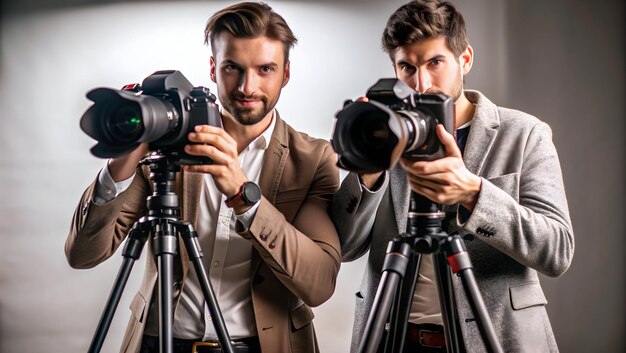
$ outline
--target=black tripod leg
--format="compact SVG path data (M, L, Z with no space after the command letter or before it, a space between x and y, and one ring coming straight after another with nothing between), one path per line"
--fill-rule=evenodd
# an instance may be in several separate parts
M494 353L502 353L503 350L496 335L495 330L489 317L484 302L480 293L474 276L470 259L463 242L458 235L450 237L450 255L447 259L453 272L460 273L466 294L468 298L472 309L478 319L477 321L485 343L487 350Z
M442 313L442 318L445 330L444 330L447 352L452 353L456 353L460 352L460 340L456 325L457 319L453 289L450 274L450 270L446 261L446 257L443 253L437 252L432 255L434 263L435 269L436 280L438 288L440 306Z
M107 334L124 289L126 285L135 261L140 257L143 248L148 237L149 233L144 224L135 223L128 236L125 247L122 254L124 258L122 264L115 280L114 285L111 291L97 328L88 351L90 353L98 353L101 349L105 338Z
M383 266L383 273L373 302L358 350L359 353L375 353L378 349L394 298L400 282L405 273L412 250L411 246L402 240L395 239L389 243L387 250Z
M384 352L389 353L398 352L402 352L404 346L410 310L406 308L410 308L413 298L413 294L418 281L421 258L422 254L413 252L408 263L408 268L405 276L402 280L396 299L396 303L393 307L389 321L390 322L389 333Z
M173 308L172 301L173 295L172 291L173 279L173 263L176 252L177 244L177 238L175 234L173 225L167 222L163 224L157 224L154 240L154 252L157 259L158 271L158 284L159 316L159 327L160 349L161 353L173 353L173 334L172 330L173 316Z
M212 287L208 279L207 273L203 265L202 260L203 255L198 240L197 234L190 222L178 222L176 225L184 240L187 251L196 271L200 284L212 318L220 344L224 352L229 353L234 353L223 317L219 308L217 300Z

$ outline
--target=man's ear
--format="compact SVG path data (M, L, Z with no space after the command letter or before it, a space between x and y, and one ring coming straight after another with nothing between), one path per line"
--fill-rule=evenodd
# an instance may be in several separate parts
M210 77L213 82L216 83L216 65L215 60L213 56L211 56L210 59Z
M290 77L290 61L287 61L286 65L285 65L283 77L282 87L285 87L289 81Z
M468 45L468 46L462 53L459 58L459 62L461 63L463 71L463 76L467 75L470 71L473 63L473 49L472 47Z

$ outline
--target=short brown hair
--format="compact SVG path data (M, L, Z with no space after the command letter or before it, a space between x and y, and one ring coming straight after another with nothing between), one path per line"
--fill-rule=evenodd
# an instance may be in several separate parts
M271 39L281 41L284 47L285 65L289 57L289 50L296 44L297 39L283 17L273 11L271 7L265 3L249 2L244 2L229 6L217 12L210 17L205 28L205 44L211 44L211 48L214 48L214 41L217 36L223 32L227 32L237 38L255 38L261 36L266 36Z
M446 1L432 0L414 0L397 9L389 19L383 33L382 42L383 49L392 57L398 47L412 44L420 40L441 37L445 37L448 48L458 57L469 46L465 23L462 15L454 5Z

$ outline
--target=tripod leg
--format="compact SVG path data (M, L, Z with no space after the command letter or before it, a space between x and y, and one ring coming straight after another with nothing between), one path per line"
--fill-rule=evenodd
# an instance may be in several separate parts
M182 235L188 252L197 274L205 299L207 302L212 319L220 344L224 352L229 353L233 353L234 351L230 341L229 335L215 295L212 287L208 279L207 273L202 262L203 255L198 240L197 234L189 222L184 221L176 223L176 227Z
M173 295L172 291L173 279L173 263L176 252L177 244L177 239L174 232L174 228L170 223L166 222L165 223L156 225L156 230L154 240L154 252L157 258L158 272L158 298L160 311L159 312L159 327L160 349L160 353L173 353L173 334L172 330L173 316L173 308L172 301Z
M406 271L407 266L412 250L410 245L403 241L395 238L388 246L383 266L383 273L373 302L358 350L359 353L374 353L378 350L386 322L399 284Z
M384 352L402 352L404 346L410 310L406 310L412 306L413 294L418 281L421 258L422 254L418 253L412 253L409 260L406 273L411 277L404 276L400 285L400 289L397 294L396 303L393 307L389 320L390 324L389 333Z
M485 343L487 350L494 353L502 353L503 350L497 337L492 323L489 317L483 300L475 280L470 259L463 242L458 235L450 236L450 250L451 254L447 258L451 268L454 273L460 273L466 294L468 298L472 309L478 319L477 321Z
M455 352L460 352L460 340L456 325L457 321L453 289L450 274L450 269L447 265L445 254L438 252L432 255L436 272L435 270L436 279L439 295L440 306L442 313L442 317L445 330L444 329L447 351L450 353Z
M136 223L129 233L123 253L124 259L116 278L97 328L88 351L90 353L96 353L100 352L105 338L107 334L124 289L126 285L135 261L139 258L149 234L144 224Z

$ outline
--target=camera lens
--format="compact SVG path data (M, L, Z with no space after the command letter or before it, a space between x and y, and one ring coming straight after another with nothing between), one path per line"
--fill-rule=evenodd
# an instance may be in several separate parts
M124 105L114 110L106 121L106 127L112 139L122 143L135 141L139 139L143 133L144 129L141 112L139 108L128 105Z
M381 114L374 114L362 117L356 121L352 130L352 139L359 150L365 149L376 150L383 148L388 144L390 133L386 119L386 117Z

